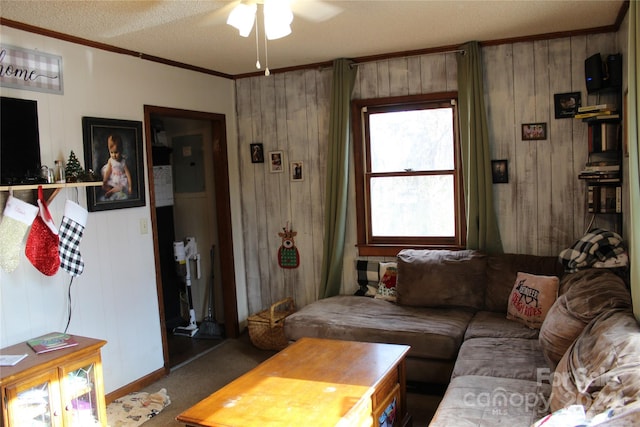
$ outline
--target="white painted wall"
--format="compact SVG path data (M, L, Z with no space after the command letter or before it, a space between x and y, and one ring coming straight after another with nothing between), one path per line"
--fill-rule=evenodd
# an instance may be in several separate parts
M84 156L81 121L83 116L144 121L144 104L226 114L232 210L240 319L246 318L247 310L240 215L237 139L233 81L82 46L10 28L0 27L0 39L2 43L62 56L63 62L64 96L16 89L0 88L0 95L38 100L38 107L42 164L52 165L55 159L67 159L72 149L84 165ZM153 254L152 233L140 234L140 220L150 223L148 181L145 186L147 205L142 207L90 213L80 248L86 265L84 273L74 280L71 290L72 319L68 332L108 340L102 352L106 393L112 392L162 367L163 359ZM61 270L53 277L44 276L22 255L19 267L12 273L0 272L0 348L49 332L64 330L67 318L67 295L70 276ZM85 190L66 189L61 192L49 207L58 225L62 217L65 199L76 200L86 208Z

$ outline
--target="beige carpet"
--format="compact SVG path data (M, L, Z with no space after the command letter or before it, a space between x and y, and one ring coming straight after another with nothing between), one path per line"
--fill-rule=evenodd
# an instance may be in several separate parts
M168 376L142 390L144 392L153 393L164 387L171 398L171 404L158 414L144 423L144 427L165 426L178 427L183 425L175 420L175 417L204 398L254 367L276 353L272 351L259 350L251 344L247 335L243 334L240 339L227 339L212 350L198 358L173 370ZM427 426L440 400L440 396L414 393L407 393L408 410L413 417L413 427L423 427Z

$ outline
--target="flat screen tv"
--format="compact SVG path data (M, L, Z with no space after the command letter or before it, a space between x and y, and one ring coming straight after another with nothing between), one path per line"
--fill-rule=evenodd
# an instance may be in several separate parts
M31 184L41 182L40 175L41 160L40 155L39 135L37 101L4 97L0 97L0 184L7 185Z

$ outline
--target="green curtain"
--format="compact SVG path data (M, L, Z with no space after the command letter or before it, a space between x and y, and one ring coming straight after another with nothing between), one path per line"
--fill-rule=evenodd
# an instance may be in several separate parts
M350 103L357 70L351 65L352 61L345 59L338 59L334 61L330 112L328 149L326 178L324 228L324 241L322 271L320 293L320 299L340 294L346 227L346 221L350 154L351 150L350 139Z
M627 141L629 152L629 182L630 204L629 238L630 268L630 280L634 315L640 322L640 193L640 148L638 140L640 133L640 101L638 97L640 84L640 42L638 34L640 30L640 9L636 1L631 1L629 11L628 48L627 74L628 78L628 86L626 120L627 124Z
M460 47L464 52L457 55L458 71L458 94L465 202L466 208L467 248L479 250L489 253L502 253L503 251L493 203L493 190L489 144L484 98L482 59L480 50L477 42L470 42Z

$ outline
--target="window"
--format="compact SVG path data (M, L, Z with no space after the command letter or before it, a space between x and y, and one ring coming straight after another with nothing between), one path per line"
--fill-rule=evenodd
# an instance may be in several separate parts
M464 216L456 99L457 93L439 94L368 100L357 100L352 103L352 117L354 138L358 232L359 255L394 255L403 247L464 248Z

